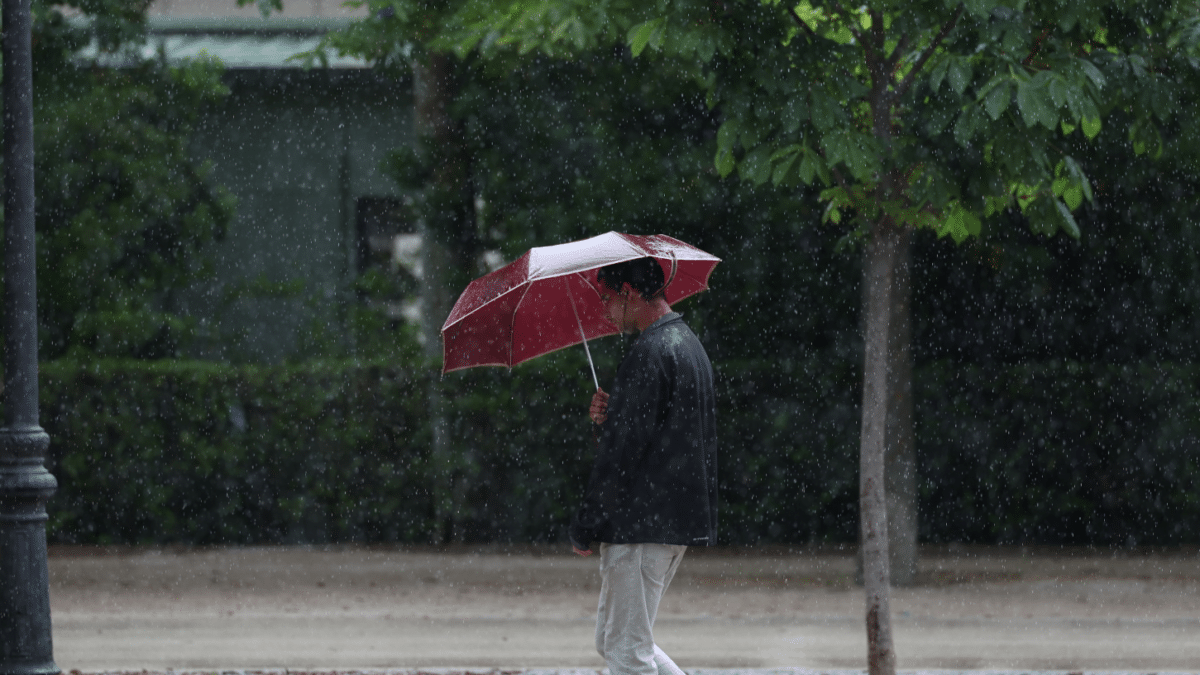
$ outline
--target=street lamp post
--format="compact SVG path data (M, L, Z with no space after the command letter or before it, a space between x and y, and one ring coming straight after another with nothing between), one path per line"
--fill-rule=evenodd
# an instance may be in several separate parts
M50 439L38 422L37 319L34 226L34 164L30 0L3 0L2 21L4 244L4 425L0 430L0 675L55 675L61 671L53 662L48 583L45 504L56 488L56 480L43 466Z

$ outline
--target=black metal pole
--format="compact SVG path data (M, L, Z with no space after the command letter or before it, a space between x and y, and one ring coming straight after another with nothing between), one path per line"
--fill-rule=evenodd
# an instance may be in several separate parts
M37 317L34 224L34 143L33 134L30 0L2 0L4 216L4 427L0 428L0 675L55 675L61 672L53 660L48 583L45 504L57 487L55 479L43 466L50 439L38 422Z

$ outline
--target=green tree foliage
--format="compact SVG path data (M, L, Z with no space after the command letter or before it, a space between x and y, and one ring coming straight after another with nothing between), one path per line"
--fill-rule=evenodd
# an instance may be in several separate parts
M1119 364L1138 362L1191 362L1199 350L1200 294L1192 281L1200 271L1196 240L1200 233L1200 205L1196 188L1200 167L1197 145L1200 129L1194 118L1200 88L1186 71L1170 76L1181 84L1173 92L1179 108L1177 117L1159 128L1161 145L1138 156L1128 137L1134 121L1126 110L1114 110L1100 134L1090 143L1075 135L1062 142L1092 181L1096 203L1084 205L1075 213L1084 235L1078 240L1052 239L1023 229L1018 213L1009 213L985 223L983 235L957 252L923 244L917 244L917 294L918 336L914 344L918 361L951 359L979 364L1058 360Z
M1193 2L1082 2L1069 4L1003 1L841 4L837 2L717 2L683 1L591 3L581 0L521 2L479 0L465 3L438 42L461 50L511 48L559 55L625 41L635 54L660 53L680 58L724 117L714 162L724 175L733 171L758 184L822 183L827 219L840 220L846 211L856 215L861 233L884 214L900 225L929 228L960 241L978 233L983 219L1007 209L1019 209L1036 232L1079 231L1072 212L1093 195L1089 180L1061 139L1099 134L1104 118L1117 110L1128 115L1129 137L1139 152L1157 152L1162 141L1157 128L1177 114L1180 80L1196 70L1197 10Z
M187 144L200 110L225 95L219 64L202 60L172 67L161 59L143 60L133 51L143 43L146 1L109 0L101 2L34 3L34 84L37 209L36 213L41 357L49 360L72 352L156 359L175 355L196 331L192 321L176 312L175 294L208 272L204 259L205 246L222 236L232 217L234 203L228 193L212 184L207 167L193 159ZM70 21L62 15L63 5L79 11ZM80 56L89 45L93 58Z

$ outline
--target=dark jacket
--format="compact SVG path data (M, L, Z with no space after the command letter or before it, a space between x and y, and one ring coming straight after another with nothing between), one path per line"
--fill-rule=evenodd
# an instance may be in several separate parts
M600 442L584 500L571 524L570 537L576 547L587 550L592 542L709 545L716 543L717 495L717 449L712 366L701 343L679 315L671 312L658 320L639 335L620 366L610 395L607 419L600 427Z

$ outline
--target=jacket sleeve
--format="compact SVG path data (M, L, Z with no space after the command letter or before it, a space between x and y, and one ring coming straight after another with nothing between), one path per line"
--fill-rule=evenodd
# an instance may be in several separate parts
M610 395L608 416L601 428L600 443L583 501L573 520L569 533L573 545L584 550L594 541L611 533L609 526L614 514L621 510L629 481L628 472L636 470L663 416L663 391L665 384L661 366L648 350L634 350L622 364Z

